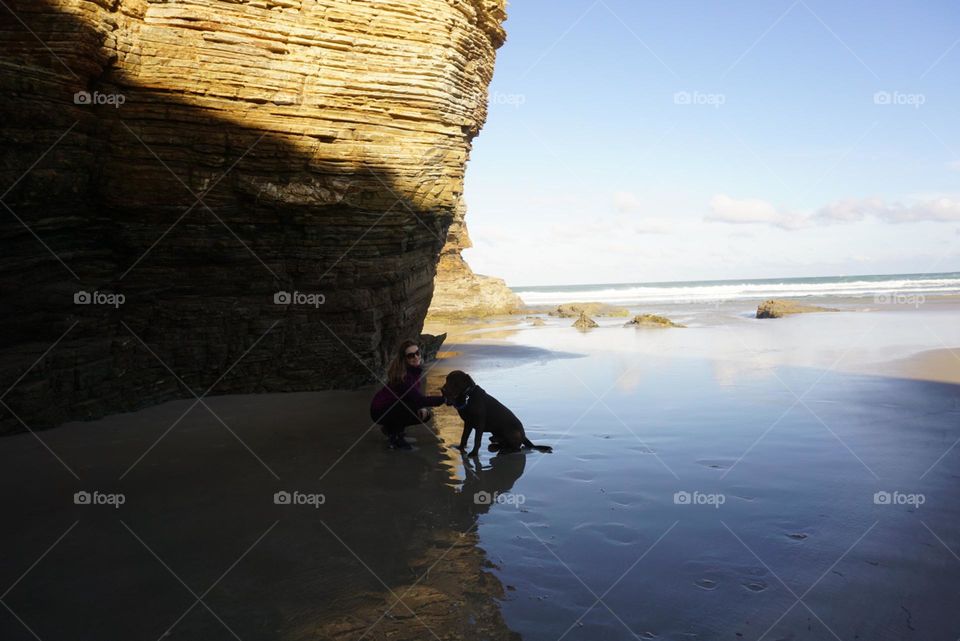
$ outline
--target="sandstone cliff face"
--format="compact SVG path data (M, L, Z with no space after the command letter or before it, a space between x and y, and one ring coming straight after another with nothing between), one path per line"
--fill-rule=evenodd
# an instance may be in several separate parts
M472 246L467 230L465 219L465 207L462 200L458 206L437 266L434 294L428 313L432 316L483 316L514 313L523 307L523 301L507 287L504 280L474 273L461 254L462 250Z
M486 119L486 99L496 48L503 43L504 0L8 0L0 10L1 192L0 254L0 394L0 432L36 428L192 394L317 389L355 385L379 375L388 351L403 337L418 334L432 294L437 259L462 198L463 172L471 141Z

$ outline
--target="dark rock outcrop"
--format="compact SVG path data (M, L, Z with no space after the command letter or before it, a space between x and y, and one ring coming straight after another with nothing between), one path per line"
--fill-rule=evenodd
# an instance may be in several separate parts
M804 305L788 300L769 299L763 302L759 305L756 313L756 318L760 319L767 318L780 318L787 315L802 313L838 311L834 309L811 305Z
M636 316L623 326L628 327L643 327L666 328L670 327L677 328L685 327L684 325L676 323L668 318L660 315L646 313Z
M371 4L341 0L238 2L223 0L8 0L0 10L0 85L5 99L0 104L0 210L0 319L0 433L131 409L176 397L237 392L305 390L352 386L375 379L399 339L418 335L431 298L437 259L461 200L465 158L486 117L486 94L497 48L503 43L504 0L436 0Z
M606 317L624 317L629 316L629 311L627 308L600 302L584 302L580 303L572 303L562 304L547 313L552 316L557 316L561 318L574 318L584 314L591 316Z
M581 330L585 330L595 328L600 326L592 319L583 312L581 312L577 320L573 323L572 327Z

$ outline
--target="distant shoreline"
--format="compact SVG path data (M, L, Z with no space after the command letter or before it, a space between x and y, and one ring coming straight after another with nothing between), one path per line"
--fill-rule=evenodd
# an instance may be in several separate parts
M922 297L960 295L960 271L928 274L903 274L762 279L713 280L638 283L555 285L510 287L529 306L582 302L599 302L629 306L650 303L682 303L747 301L774 298L850 298L865 299L876 298L878 303L897 302L919 301Z

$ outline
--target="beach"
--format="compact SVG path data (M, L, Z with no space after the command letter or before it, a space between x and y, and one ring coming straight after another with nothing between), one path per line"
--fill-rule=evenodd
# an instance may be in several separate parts
M956 301L947 299L918 308L861 309L760 320L749 317L752 304L652 309L688 324L687 328L624 328L624 318L598 318L600 327L583 333L570 327L572 320L539 313L425 327L450 333L438 360L428 365L427 392L436 393L450 369L464 369L522 419L532 442L554 446L553 454L534 452L466 460L453 449L463 424L450 408L438 408L433 425L409 429L414 452L391 452L365 413L372 391L210 396L204 405L181 399L133 413L7 438L0 452L7 520L3 577L11 587L4 601L17 616L1 620L3 639L58 638L223 638L264 639L833 639L954 639L960 626L954 604L960 570L958 529L960 404L952 346L960 345ZM76 492L123 497L122 504L76 503Z
M415 433L415 452L390 452L366 415L371 391L207 397L209 410L193 401L175 401L137 412L45 431L8 437L0 450L4 507L2 578L9 590L2 596L11 616L0 617L0 638L6 640L73 638L118 639L423 639L434 629L445 638L515 639L503 624L496 601L503 591L476 545L475 520L483 507L462 499L449 484L448 462L428 428ZM87 503L77 503L77 492L88 492ZM277 502L276 494L285 492L287 503Z
M954 604L960 572L958 520L960 389L954 384L960 367L958 326L955 298L930 299L923 307L879 307L863 300L817 299L842 311L760 320L750 317L755 301L718 306L660 305L630 311L663 313L688 324L685 328L624 329L624 318L596 318L600 327L582 333L569 327L573 319L540 315L544 327L529 321L471 326L461 356L478 382L524 418L530 439L555 446L554 454L528 453L523 475L512 484L507 498L480 521L480 544L497 566L495 573L510 589L502 606L506 623L529 639L955 639L960 625ZM510 357L514 346L530 356L522 364ZM456 421L444 433L454 439Z

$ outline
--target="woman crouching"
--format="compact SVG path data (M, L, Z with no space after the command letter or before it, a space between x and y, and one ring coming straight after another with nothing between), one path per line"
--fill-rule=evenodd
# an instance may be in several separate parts
M412 449L404 438L405 428L410 425L420 424L429 420L433 414L428 408L442 405L444 401L443 396L425 396L422 391L422 354L418 342L411 340L404 340L401 344L395 357L391 362L387 371L387 384L378 391L372 399L370 411L371 419L381 427L381 431L387 436L391 449Z

